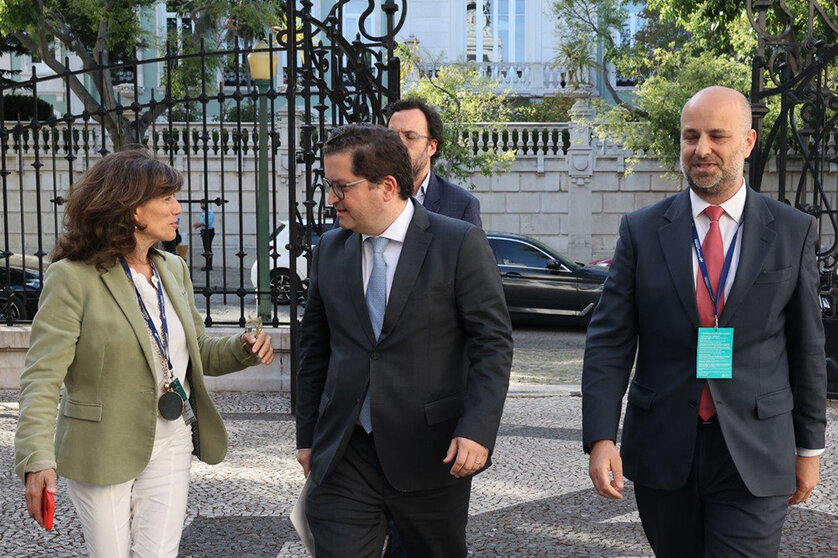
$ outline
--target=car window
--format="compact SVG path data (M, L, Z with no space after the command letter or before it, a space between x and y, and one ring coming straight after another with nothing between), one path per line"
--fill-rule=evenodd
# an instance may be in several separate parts
M491 243L499 264L504 265L521 266L535 268L546 268L551 258L536 248L528 244L522 242L502 239L491 239Z
M9 275L6 274L6 270L4 267L0 267L0 284L21 285L25 283L26 279L22 270L14 268L9 268ZM31 271L26 273L31 276ZM37 278L37 273L34 277Z

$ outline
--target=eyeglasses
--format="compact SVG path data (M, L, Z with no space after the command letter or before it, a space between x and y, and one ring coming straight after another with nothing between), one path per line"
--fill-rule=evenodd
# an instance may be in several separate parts
M345 196L346 189L352 186L368 181L368 179L361 179L343 184L338 182L333 182L323 176L323 182L326 187L328 187L338 200L343 200Z
M416 132L412 131L403 131L401 130L397 132L406 140L412 142L417 140L421 138L429 140L435 139L429 136L422 135Z

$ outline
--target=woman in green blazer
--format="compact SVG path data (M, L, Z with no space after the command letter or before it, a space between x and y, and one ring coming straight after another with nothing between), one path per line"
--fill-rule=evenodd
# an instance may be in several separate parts
M185 513L191 453L210 465L221 462L226 453L226 433L220 417L206 389L203 376L230 373L258 363L269 364L273 359L271 340L265 333L217 338L207 336L194 303L193 288L185 262L179 257L152 248L157 242L173 240L181 208L174 195L182 186L182 175L139 149L110 154L98 162L73 186L65 212L65 233L59 240L43 288L21 381L19 421L15 438L15 471L24 482L28 511L42 526L41 502L44 492L55 493L56 472L68 479L71 499L80 517L89 554L94 557L176 557Z

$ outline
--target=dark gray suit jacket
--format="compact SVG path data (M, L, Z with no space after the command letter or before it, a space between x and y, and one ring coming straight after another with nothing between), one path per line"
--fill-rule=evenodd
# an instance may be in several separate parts
M297 448L312 448L311 475L320 484L339 461L358 418L360 404L369 384L373 433L383 471L395 489L407 491L437 488L457 481L449 473L451 465L441 463L453 436L463 436L492 449L497 435L510 374L512 351L511 327L495 259L482 230L467 223L428 212L413 199L415 213L407 233L391 289L380 338L376 343L366 307L363 288L361 236L348 230L331 230L320 239L313 258L308 299L302 323L297 409Z
M463 188L445 180L431 170L428 184L423 205L429 211L471 223L478 227L482 227L479 201L475 196Z
M704 381L695 378L698 319L692 264L691 208L688 190L624 217L605 290L588 329L583 376L583 436L586 449L597 439L616 439L622 398L628 386L628 400L621 447L625 475L637 483L656 489L673 490L685 484L690 470L697 429L697 406ZM756 496L787 495L795 491L795 447L824 448L826 379L823 329L817 294L819 280L815 254L816 226L814 218L749 189L743 215L741 250L737 271L720 319L720 327L734 327L733 380L709 380L721 428L734 463L748 489ZM636 370L629 386L629 377L638 344Z

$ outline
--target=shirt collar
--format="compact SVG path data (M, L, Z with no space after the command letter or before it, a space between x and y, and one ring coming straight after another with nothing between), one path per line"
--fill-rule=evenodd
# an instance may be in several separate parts
M378 236L386 238L392 241L403 243L414 214L414 207L412 202L408 200L403 210L385 231ZM362 241L366 241L367 238L373 237L373 235L362 234Z
M734 195L720 205L727 215L737 223L741 221L747 194L747 189L743 178L742 184ZM697 219L704 211L708 206L712 205L703 199L691 189L689 190L693 220Z
M429 170L426 174L419 188L413 196L416 199L423 204L426 196L430 178L431 171Z
M420 191L422 192L423 196L427 193L427 189L429 184L431 172L430 169L426 174L420 186Z

